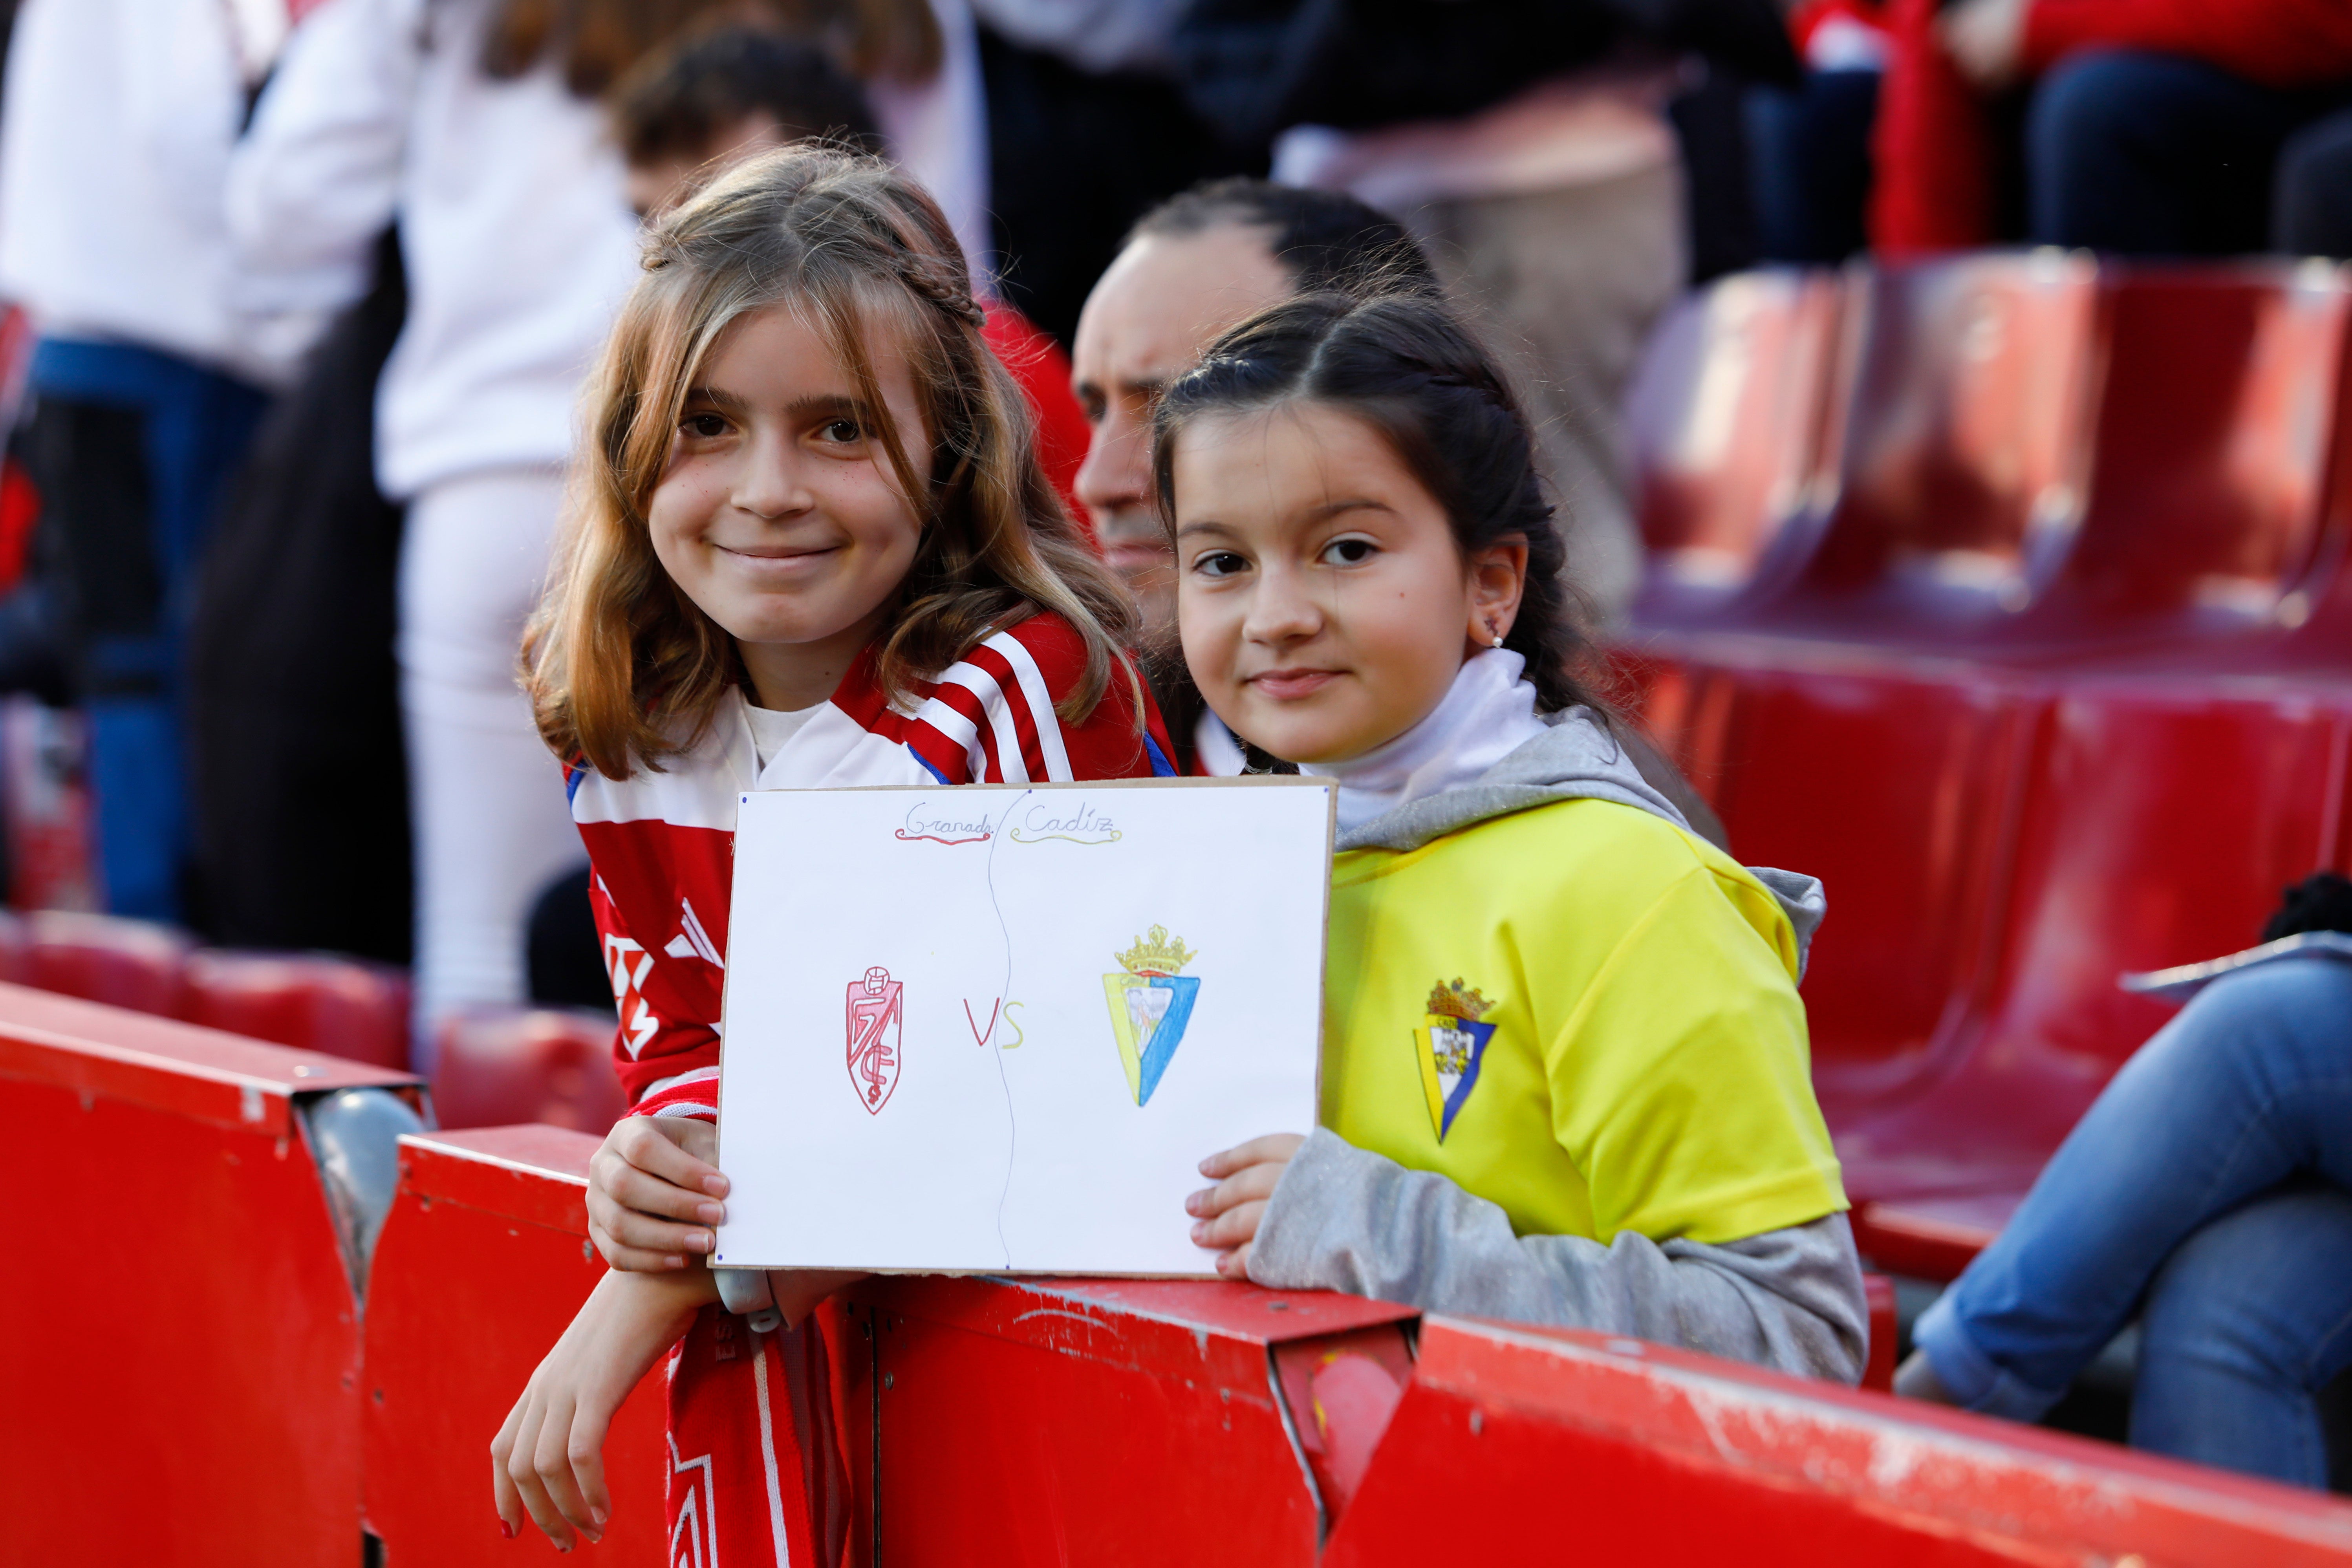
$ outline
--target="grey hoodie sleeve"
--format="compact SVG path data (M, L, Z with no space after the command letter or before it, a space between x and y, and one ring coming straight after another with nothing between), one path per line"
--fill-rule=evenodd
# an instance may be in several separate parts
M1615 1332L1851 1385L1858 1383L1866 1363L1868 1315L1861 1270L1846 1216L1842 1214L1716 1246L1675 1239L1661 1244L1625 1231L1608 1246L1577 1236L1515 1236L1504 1210L1439 1174L1412 1171L1318 1129L1287 1166L1257 1230L1248 1269L1254 1282L1274 1288L1337 1289L1433 1310Z

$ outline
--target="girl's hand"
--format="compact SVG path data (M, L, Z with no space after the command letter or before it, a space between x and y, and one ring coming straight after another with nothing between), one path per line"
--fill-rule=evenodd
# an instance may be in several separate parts
M708 1268L677 1275L608 1272L535 1373L491 1445L497 1512L509 1540L520 1531L526 1510L560 1552L572 1549L574 1531L593 1542L600 1541L611 1509L600 1452L614 1413L657 1359L688 1329L699 1307L716 1299L716 1284Z
M609 1265L615 1269L649 1272L684 1270L691 1254L708 1256L715 1247L713 1226L723 1222L728 1179L710 1163L718 1152L715 1125L690 1118L631 1116L617 1121L591 1162L586 1204L590 1237Z
M1218 1181L1215 1186L1195 1193L1186 1200L1186 1211L1195 1217L1191 1237L1198 1246L1220 1249L1215 1265L1218 1272L1228 1279L1246 1279L1249 1254L1259 1224L1281 1174L1305 1141L1303 1134L1277 1134L1260 1137L1202 1161L1200 1173Z

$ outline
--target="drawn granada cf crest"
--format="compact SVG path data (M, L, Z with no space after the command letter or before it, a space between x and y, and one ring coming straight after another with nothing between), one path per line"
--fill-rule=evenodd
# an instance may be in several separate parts
M878 1112L894 1092L900 1073L903 1023L903 983L892 980L886 967L868 968L862 980L849 983L846 996L847 1069L861 1102L870 1114Z
M1423 1024L1414 1030L1420 1070L1436 1137L1442 1142L1475 1085L1486 1047L1496 1026L1478 1020L1495 1005L1457 978L1449 985L1441 981L1429 994Z
M1103 977L1114 1030L1131 1094L1139 1107L1148 1104L1185 1032L1200 984L1200 978L1177 973L1198 954L1186 951L1181 939L1171 939L1164 927L1156 924L1132 948L1116 955L1123 972Z

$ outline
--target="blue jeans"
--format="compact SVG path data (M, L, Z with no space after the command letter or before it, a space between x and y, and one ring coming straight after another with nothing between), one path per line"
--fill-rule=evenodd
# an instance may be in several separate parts
M2150 256L2228 255L2263 251L2269 242L2273 172L2283 145L2294 132L2344 102L2342 89L2288 91L2264 88L2197 60L2136 50L2092 50L2071 56L2048 72L2034 89L2024 127L2030 239L2040 243Z
M1866 247L1865 213L1872 180L1870 137L1879 99L1880 73L1874 70L1809 71L1798 88L1752 87L1746 93L1745 114L1751 189L1762 256L1772 262L1834 264Z
M46 339L37 343L28 375L36 407L26 440L63 604L70 683L87 722L99 884L110 911L151 919L177 920L188 837L180 698L183 635L210 523L265 405L265 394L238 381L165 353L125 343Z
M2123 1068L2052 1160L2006 1230L1918 1321L1914 1335L1940 1382L1964 1406L2021 1420L2037 1419L2145 1301L2141 1368L2132 1425L2136 1445L2305 1485L2325 1485L2327 1468L2313 1394L2352 1362L2352 963L2311 956L2256 968L2210 984Z

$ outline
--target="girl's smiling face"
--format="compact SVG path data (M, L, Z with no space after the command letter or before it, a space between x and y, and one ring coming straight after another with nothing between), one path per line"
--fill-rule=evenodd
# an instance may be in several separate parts
M652 546L664 569L694 603L736 639L761 706L801 709L824 700L873 634L915 558L922 531L920 519L899 487L869 410L822 333L781 303L744 316L727 330L688 394L664 472L647 508ZM908 358L893 332L872 330L865 345L886 405L919 473L929 470L929 453Z
M1437 707L1464 660L1509 630L1524 581L1528 546L1516 537L1464 560L1444 509L1371 424L1333 405L1298 401L1245 413L1203 416L1181 428L1172 458L1180 631L1187 663L1209 706L1240 736L1286 762L1326 764L1355 758L1402 734Z

